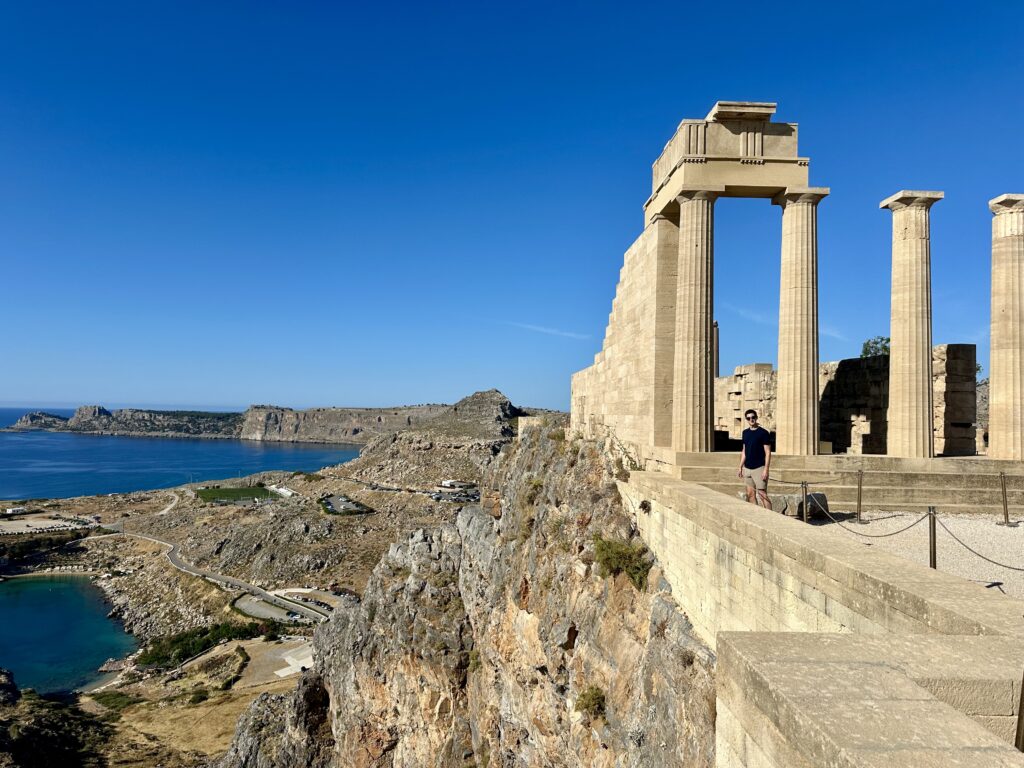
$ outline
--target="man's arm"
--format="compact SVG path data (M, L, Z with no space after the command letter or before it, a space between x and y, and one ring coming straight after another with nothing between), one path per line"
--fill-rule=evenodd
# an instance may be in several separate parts
M767 480L769 475L769 471L771 456L771 447L770 443L766 443L764 447L765 455L765 463L763 473L763 479Z
M743 469L745 462L745 444L741 451L740 460L738 472L738 477L742 477L743 473Z

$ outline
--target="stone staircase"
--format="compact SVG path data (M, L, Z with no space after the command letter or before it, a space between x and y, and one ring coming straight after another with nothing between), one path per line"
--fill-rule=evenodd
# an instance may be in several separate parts
M793 456L775 455L772 459L769 493L799 493L801 480L810 482L809 490L826 493L831 509L852 512L856 507L858 471L863 471L862 506L864 510L924 512L934 505L939 513L983 513L1002 514L1000 472L1005 473L1008 503L1012 520L1024 520L1024 462L997 461L981 457L913 459L866 455ZM739 453L675 453L673 462L663 459L651 467L677 478L694 482L733 497L743 490L743 481L737 477Z

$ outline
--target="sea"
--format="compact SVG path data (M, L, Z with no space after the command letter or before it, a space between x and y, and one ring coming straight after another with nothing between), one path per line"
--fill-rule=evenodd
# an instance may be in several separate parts
M346 444L272 443L239 440L130 437L41 432L0 432L0 500L15 500L120 493L177 486L185 483L237 477L269 470L312 471L351 460L358 455L360 446ZM0 408L0 427L11 425L32 408ZM71 416L73 409L42 409L57 415Z
M97 670L108 659L125 657L136 649L137 643L119 621L108 616L110 608L102 591L85 576L47 576L14 577L0 582L0 666L11 671L19 688L32 688L43 694L67 692L94 684L105 676Z
M269 470L312 471L357 457L360 446L262 442L234 440L150 438L39 432L0 433L0 499L8 501L128 492L177 486L184 483L229 478ZM110 607L101 591L84 576L46 576L0 580L0 666L12 671L19 688L33 687L41 693L65 692L95 683L103 676L96 670L109 658L122 658L136 649L136 641L117 620L107 617ZM31 408L0 408L0 427L11 425ZM42 409L57 415L71 416L73 409Z

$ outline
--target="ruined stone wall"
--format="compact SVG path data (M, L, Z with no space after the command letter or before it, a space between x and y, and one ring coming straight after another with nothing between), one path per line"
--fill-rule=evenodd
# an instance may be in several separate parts
M776 374L771 363L755 363L736 367L734 375L715 378L714 402L715 432L727 432L731 439L739 440L746 425L742 416L746 410L751 409L757 411L760 423L772 432L775 428L775 410Z
M885 454L887 446L888 355L821 363L819 370L820 414L820 440L831 443L833 453L866 454ZM975 346L966 344L937 345L933 349L934 424L936 455L958 456L975 454L976 390ZM769 430L774 430L776 373L769 364L761 363L736 367L734 375L715 379L715 430L727 434L732 439L739 439L745 426L742 415L748 407L758 411L761 423Z

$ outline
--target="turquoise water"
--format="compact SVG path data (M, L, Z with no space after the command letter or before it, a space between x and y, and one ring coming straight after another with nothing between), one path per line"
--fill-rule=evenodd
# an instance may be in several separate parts
M291 443L265 443L241 440L144 438L38 432L0 433L0 499L52 498L124 492L171 487L185 483L228 478L271 470L311 471L350 460L358 456L359 446ZM14 423L27 409L0 409L0 427ZM51 410L60 415L67 415L69 411Z
M42 576L10 579L0 584L0 666L12 670L19 688L31 687L42 693L74 690L94 682L102 676L97 670L108 658L120 658L134 651L137 644L119 622L106 616L110 608L99 588L93 585L88 578L75 576Z

